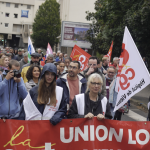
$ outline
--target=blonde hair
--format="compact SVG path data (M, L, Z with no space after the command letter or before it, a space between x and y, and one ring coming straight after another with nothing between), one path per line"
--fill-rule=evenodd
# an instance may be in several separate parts
M5 56L3 56L0 60L0 66L4 66L4 60L9 57Z
M93 83L93 79L98 78L101 84L103 84L103 82L102 78L99 74L95 73L91 74L88 78L87 85L86 93L87 92L89 91L89 87L91 83L92 81Z
M103 64L107 59L110 59L107 57L103 57L102 60Z

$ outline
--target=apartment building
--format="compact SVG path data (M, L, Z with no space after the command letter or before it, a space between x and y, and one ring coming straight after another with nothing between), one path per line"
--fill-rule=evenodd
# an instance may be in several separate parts
M45 2L45 0L0 0L0 35L3 35L4 39L5 46L18 47L27 47L28 41L28 35L29 37L32 33L32 24L33 24L36 13L39 8L41 4Z

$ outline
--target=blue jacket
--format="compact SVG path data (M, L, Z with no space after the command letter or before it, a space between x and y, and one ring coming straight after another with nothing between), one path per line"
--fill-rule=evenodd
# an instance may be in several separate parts
M65 93L68 98L67 104L68 103L69 104L70 93L69 90L70 92L68 83L67 78L67 74L69 73L67 73L63 74L60 78L58 78L56 82L58 84L56 85L62 87ZM86 85L87 81L84 77L83 75L79 74L78 73L79 83L79 94L84 93L85 93L87 85L87 83Z
M67 101L68 98L66 96L64 92L63 93L62 98L58 111L56 111L52 118L51 117L50 122L54 125L55 125L60 122L60 121L66 117L67 107L67 103L68 99ZM38 89L39 85L38 85L34 87L29 91L31 98L33 101L35 105L40 112L42 115L43 113L45 108L45 104L38 104L37 101L38 93ZM44 65L41 75L41 79L42 77L46 71L52 72L56 74L57 73L57 69L55 65L51 63L46 63L48 64ZM21 120L25 120L25 113L23 105L21 108L21 111L18 119Z
M24 99L27 95L27 93L22 77L21 80L19 83L16 83L12 77L10 80L6 80L5 77L3 80L3 78L6 74L4 70L2 77L0 74L0 117L10 118L17 114L20 110L19 98L20 98Z

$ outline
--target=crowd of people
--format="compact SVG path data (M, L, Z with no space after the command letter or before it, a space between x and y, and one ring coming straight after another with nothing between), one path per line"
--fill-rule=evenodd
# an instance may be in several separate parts
M119 110L113 112L116 102L117 93L115 92L115 88L116 78L118 70L119 58L117 57L113 58L113 63L110 64L109 57L105 56L101 60L94 56L90 57L88 61L88 68L83 71L80 70L81 63L77 61L72 61L71 58L64 54L59 51L52 54L47 55L44 66L41 65L41 61L44 56L40 48L37 52L31 54L31 60L32 61L28 62L28 52L24 51L24 49L18 49L18 50L8 47L2 50L0 48L0 118L3 119L35 120L49 120L54 125L58 124L62 119L73 118L86 118L91 119L96 116L98 120L107 119L111 119L120 120L123 112Z

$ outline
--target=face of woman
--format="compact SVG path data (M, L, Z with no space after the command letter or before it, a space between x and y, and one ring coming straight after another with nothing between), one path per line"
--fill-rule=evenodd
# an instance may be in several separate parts
M4 60L4 66L7 67L8 67L9 61L8 57L7 59L6 57Z
M40 74L39 68L38 67L34 67L33 72L32 70L33 78L39 78Z
M50 84L51 83L53 82L55 75L54 73L47 71L45 73L45 77L46 83Z
M115 74L115 70L113 68L109 68L107 72L107 76L110 78L113 78Z
M99 79L98 78L94 78L92 82L91 82L89 86L90 92L97 94L98 94L98 93L100 90L102 85Z

